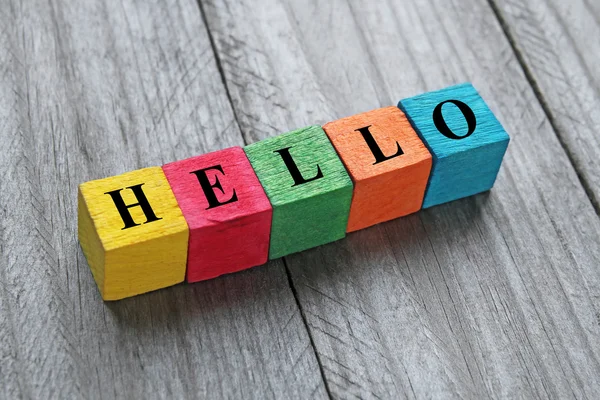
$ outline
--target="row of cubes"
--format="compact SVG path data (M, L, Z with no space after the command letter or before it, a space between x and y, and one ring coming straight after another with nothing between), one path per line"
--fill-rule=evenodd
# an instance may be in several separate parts
M493 186L509 141L508 135L471 84L463 84L401 100L397 107L387 107L333 121L323 126L309 126L246 146L230 148L157 167L144 168L117 176L83 183L79 186L78 226L80 243L104 300L115 300L180 283L201 281L262 264L267 261L343 238L347 233L413 213L419 210L488 190Z

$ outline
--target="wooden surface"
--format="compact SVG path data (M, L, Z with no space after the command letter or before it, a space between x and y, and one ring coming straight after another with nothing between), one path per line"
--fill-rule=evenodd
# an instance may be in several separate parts
M366 0L282 2L164 0L6 1L0 8L0 326L0 398L432 398L599 398L600 392L600 226L598 205L598 73L600 10L593 1L536 0L531 2L422 0L373 3ZM511 135L511 143L494 190L348 235L346 239L240 273L191 285L181 285L111 304L103 303L75 237L78 183L251 142L293 129L395 104L401 98L471 80Z
M538 0L523 2L511 0L494 0L495 11L502 22L506 33L510 36L517 55L523 64L529 81L536 91L553 127L576 169L588 196L592 199L596 209L600 208L600 99L600 76L598 69L600 58L600 3L593 0Z

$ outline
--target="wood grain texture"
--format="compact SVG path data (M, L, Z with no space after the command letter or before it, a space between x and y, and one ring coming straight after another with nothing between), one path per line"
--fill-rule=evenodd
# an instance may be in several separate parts
M402 111L396 107L391 106L351 116L327 123L323 128L351 176L354 186L347 231L351 232L416 212L421 208L432 164L432 157Z
M243 149L237 146L165 164L163 169L189 227L190 235L186 277L186 282L195 282L238 271L266 263L268 258L272 217L272 207Z
M180 285L106 305L101 299L76 237L77 187L79 183L184 158L243 143L220 78L196 1L7 1L0 8L0 154L0 376L0 398L223 398L324 397L325 389L311 345L280 261L216 280L190 285Z
M396 103L400 99L460 82L472 81L511 136L512 141L493 192L427 210L348 235L345 240L285 258L317 351L330 393L335 398L596 398L600 392L600 325L600 273L600 222L521 68L489 4L473 0L450 2L436 0L401 2L340 1L283 2L270 0L256 8L253 1L204 1L208 20L243 134L253 142L292 127L321 122Z
M206 2L205 8L242 131L249 142L292 129L392 104L405 97L471 79L514 138L494 191L349 235L344 241L289 257L287 261L332 397L598 398L599 282L598 222L573 169L486 2L422 0L404 3L353 1L287 3L271 0L257 6L255 2ZM191 1L7 1L0 8L0 172L0 260L0 398L210 397L325 397L327 393L280 262L207 282L156 292L108 306L102 304L75 237L76 187L80 182L241 144L196 4ZM531 51L525 57L546 100L551 116L590 193L597 193L597 86L596 75L598 7L593 1L500 3L501 14Z
M427 146L433 157L433 163L423 203L423 209L490 190L494 184L509 142L509 136L479 94L471 84L466 83L400 100L398 105L405 112L414 128Z
M102 296L103 300L117 300L182 283L186 274L189 231L188 226L161 167L149 167L102 179L90 181L79 185L78 206L78 239ZM128 208L118 209L110 192ZM124 224L124 220L131 225Z
M588 194L592 198L597 210L600 210L600 130L600 75L598 71L600 58L600 3L592 0L537 0L524 2L512 0L493 0L492 3L505 28L527 69L528 76L542 99L551 121L575 166Z
M345 235L353 189L352 181L321 126L310 126L289 132L246 146L245 151L273 207L273 219L271 227L269 258L273 259L321 245L344 238ZM286 153L281 153L282 149L286 149Z

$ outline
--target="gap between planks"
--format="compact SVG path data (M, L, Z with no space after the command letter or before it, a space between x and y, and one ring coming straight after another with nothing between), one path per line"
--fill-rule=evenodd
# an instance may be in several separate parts
M309 342L319 367L319 372L321 376L328 398L332 399L329 383L324 372L323 365L315 345L314 339L308 324L304 310L299 300L298 294L291 275L286 258L283 256L282 260L285 270L288 283L301 316L302 322L309 338ZM233 102L228 84L222 65L220 56L217 50L211 30L210 30L202 0L197 0L197 3L203 23L207 33L218 71L225 89L226 95L231 107L235 121L238 126L240 132L242 132L242 139L245 145L249 144L243 134L243 130L238 117L236 108Z

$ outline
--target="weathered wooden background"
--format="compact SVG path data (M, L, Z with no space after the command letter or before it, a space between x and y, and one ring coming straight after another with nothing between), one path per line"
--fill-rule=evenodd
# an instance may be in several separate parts
M600 398L600 3L593 0L414 0L410 1L328 0L292 1L208 0L0 0L0 398L504 398ZM236 274L192 285L181 285L115 303L102 302L76 238L76 188L81 182L180 159L230 146L247 144L289 130L396 103L401 98L465 81L473 81L513 138L493 191L455 202L349 235L346 239Z

